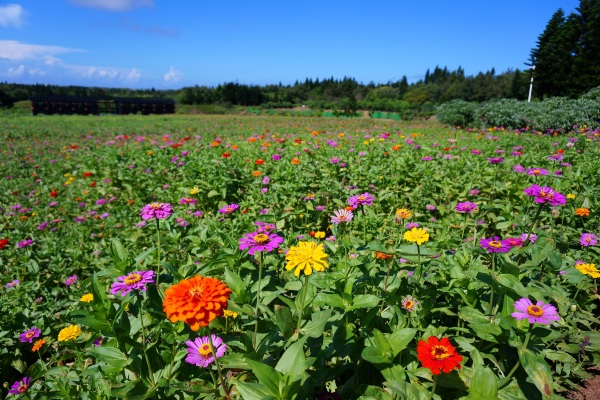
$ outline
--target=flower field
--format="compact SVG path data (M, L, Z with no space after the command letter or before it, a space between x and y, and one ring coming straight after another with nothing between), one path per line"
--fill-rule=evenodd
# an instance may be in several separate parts
M598 214L600 136L597 130L576 127L560 135L500 128L473 131L435 124L356 119L208 116L132 117L9 117L0 122L2 149L0 183L0 377L6 398L55 399L161 398L166 399L559 399L592 375L588 369L600 365Z

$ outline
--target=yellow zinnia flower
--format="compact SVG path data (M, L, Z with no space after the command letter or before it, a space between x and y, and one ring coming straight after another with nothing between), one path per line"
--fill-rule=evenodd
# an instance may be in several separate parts
M408 219L412 217L412 212L409 210L405 208L400 208L402 209L397 209L395 213L396 216L402 219Z
M81 303L82 302L84 302L89 303L93 301L93 294L89 293L88 293L84 295L80 298Z
M58 341L63 341L74 340L78 337L81 332L81 329L76 325L71 325L67 327L62 329L59 333L58 337Z
M224 310L223 315L226 318L232 317L233 319L237 318L238 314L237 312L232 311L228 310Z
M314 269L320 272L329 267L327 260L327 255L324 251L323 244L317 244L313 242L299 242L297 246L292 246L286 256L287 263L286 270L290 270L295 268L294 275L298 277L303 270L305 275L311 275Z
M319 231L317 231L314 236L315 238L320 239L324 238L325 236L325 232Z
M196 186L190 190L189 193L189 194L193 195L199 193L199 188Z
M567 194L566 198L569 199L575 199L576 196L574 194L570 193L568 194Z
M419 245L429 240L429 235L427 231L421 228L413 228L409 231L404 232L404 239L410 242L415 242Z
M583 274L591 276L593 278L600 278L600 271L596 268L595 264L580 264L576 265L576 269L583 273Z

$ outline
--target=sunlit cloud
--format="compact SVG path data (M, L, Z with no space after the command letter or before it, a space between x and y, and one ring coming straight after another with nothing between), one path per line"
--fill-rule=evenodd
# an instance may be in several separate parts
M176 70L172 65L169 70L164 76L164 81L170 83L174 83L178 82L182 79L183 75L184 74L180 71Z
M26 75L33 76L45 76L47 71L37 68L29 68L22 64L20 66L8 68L7 72L7 76L14 78L21 77Z
M134 68L129 69L97 66L85 66L79 65L61 64L60 66L69 72L73 76L87 80L97 80L108 83L113 82L135 83L139 81L142 75L138 69Z
M154 7L154 0L69 0L74 4L80 6L99 9L110 11L115 11L115 12L132 10L132 9L144 7Z
M0 5L0 26L6 28L12 25L17 27L21 26L24 13L23 9L20 5L16 4L7 4L5 5Z
M48 56L78 51L78 50L57 46L40 45L23 43L13 40L0 40L0 60L19 61L24 60L41 59Z

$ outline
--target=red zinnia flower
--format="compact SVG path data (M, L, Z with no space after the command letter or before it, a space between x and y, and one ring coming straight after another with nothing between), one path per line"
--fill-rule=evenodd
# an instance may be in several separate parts
M430 336L427 341L423 340L419 341L417 348L417 357L422 363L423 367L430 369L434 375L439 375L440 372L449 373L455 368L461 369L460 361L461 363L463 357L456 352L456 348L451 344L448 338L443 338L440 340L434 336Z
M96 182L91 182L90 185L91 187L95 187L96 186Z
M50 197L53 197L54 198L58 196L58 191L55 189L53 189L50 193Z
M9 244L9 240L6 238L2 238L4 239L0 239L0 250L2 249Z
M228 152L225 152L221 154L222 158L228 158L232 155Z
M94 174L91 172L86 172L82 175L85 177L90 177Z
M256 159L255 162L256 165L263 165L265 161L264 159Z

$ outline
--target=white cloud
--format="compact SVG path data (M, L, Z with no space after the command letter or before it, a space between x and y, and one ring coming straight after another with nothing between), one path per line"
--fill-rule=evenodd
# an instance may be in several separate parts
M55 54L67 53L76 51L78 50L57 46L38 45L22 43L14 40L0 40L0 59L14 61L18 61L32 59L38 59L46 57L51 57Z
M125 11L137 8L144 7L153 7L155 1L151 0L69 0L75 5L106 10L111 11Z
M11 25L17 26L17 27L21 25L24 12L23 8L17 4L7 4L5 5L0 5L0 25L6 28Z
M97 80L105 82L121 81L127 83L136 83L141 78L141 74L139 70L135 68L129 69L95 66L88 66L61 64L61 66L71 74L80 79Z
M45 76L46 72L38 68L28 68L22 64L17 67L8 68L7 73L8 77L20 77L24 75L37 76Z
M174 82L172 83L178 82L182 79L183 75L181 71L176 70L172 65L169 70L164 76L164 81L167 82Z
M25 66L21 64L17 67L12 67L8 69L8 75L12 77L17 77L23 75L23 74L25 71Z

